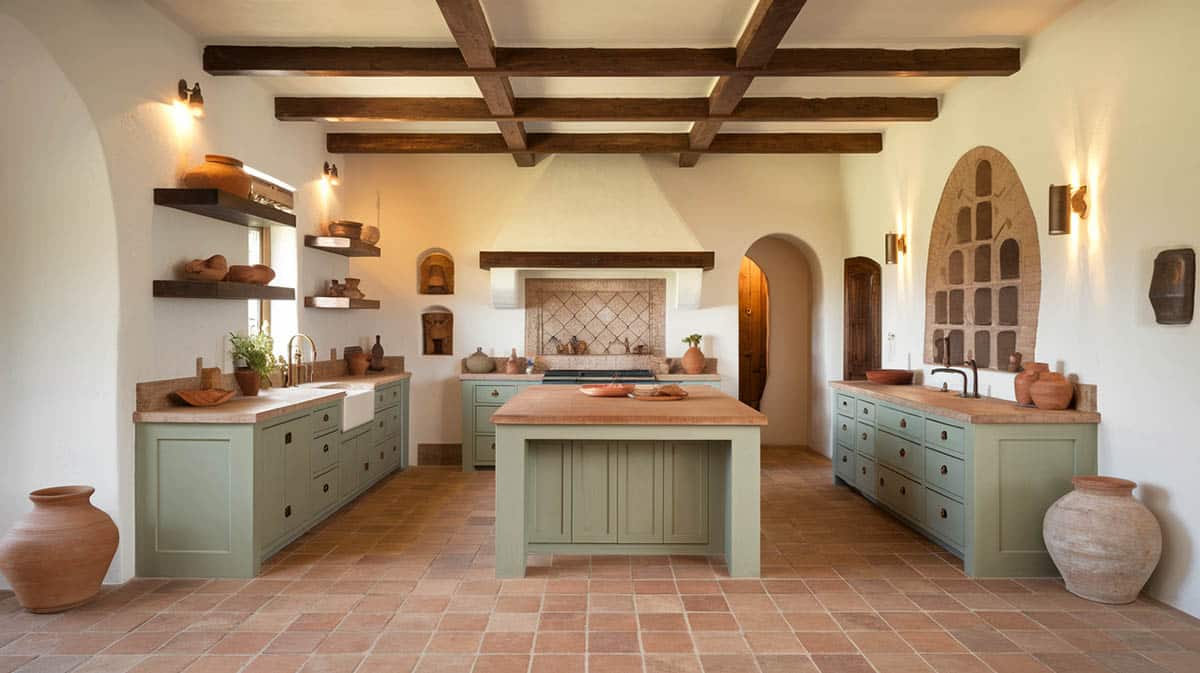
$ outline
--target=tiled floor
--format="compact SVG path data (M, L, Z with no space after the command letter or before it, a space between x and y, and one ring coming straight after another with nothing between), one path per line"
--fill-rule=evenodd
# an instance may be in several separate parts
M58 617L22 613L10 595L0 595L0 672L168 673L400 673L404 672L645 673L853 673L1200 672L1200 622L1149 601L1113 608L1075 598L1054 581L972 581L964 578L956 562L846 489L831 486L828 460L802 450L770 449L763 458L764 580L728 580L721 566L696 557L562 557L536 559L526 580L492 579L493 474L420 467L394 476L276 558L261 578L251 581L135 580L85 608Z

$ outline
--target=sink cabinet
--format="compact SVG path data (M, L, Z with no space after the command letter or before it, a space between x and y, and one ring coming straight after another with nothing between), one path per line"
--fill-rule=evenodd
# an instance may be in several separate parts
M339 403L334 402L252 424L138 423L136 429L136 519L137 575L155 577L255 577L264 561L391 472L407 466L408 380L377 387L374 421L342 433Z

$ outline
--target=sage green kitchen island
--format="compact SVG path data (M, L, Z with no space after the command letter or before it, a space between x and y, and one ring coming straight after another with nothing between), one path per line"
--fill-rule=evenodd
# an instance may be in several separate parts
M709 386L690 386L687 400L666 402L589 397L572 386L540 385L521 390L490 417L496 432L496 577L524 577L527 554L692 554L724 557L731 577L758 577L760 569L760 431L766 416Z

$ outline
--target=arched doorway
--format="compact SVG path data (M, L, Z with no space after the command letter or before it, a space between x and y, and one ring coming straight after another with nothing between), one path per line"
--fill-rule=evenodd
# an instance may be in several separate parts
M867 369L879 369L881 365L881 269L878 263L867 257L855 257L844 260L844 362L843 377L847 380L865 379Z

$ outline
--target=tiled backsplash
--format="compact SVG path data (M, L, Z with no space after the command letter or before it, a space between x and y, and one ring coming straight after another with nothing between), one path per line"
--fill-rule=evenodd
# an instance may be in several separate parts
M527 279L525 289L526 312L525 349L530 356L586 355L591 356L626 356L638 354L661 357L665 355L665 279ZM565 350L573 337L587 344L587 350L582 353Z

